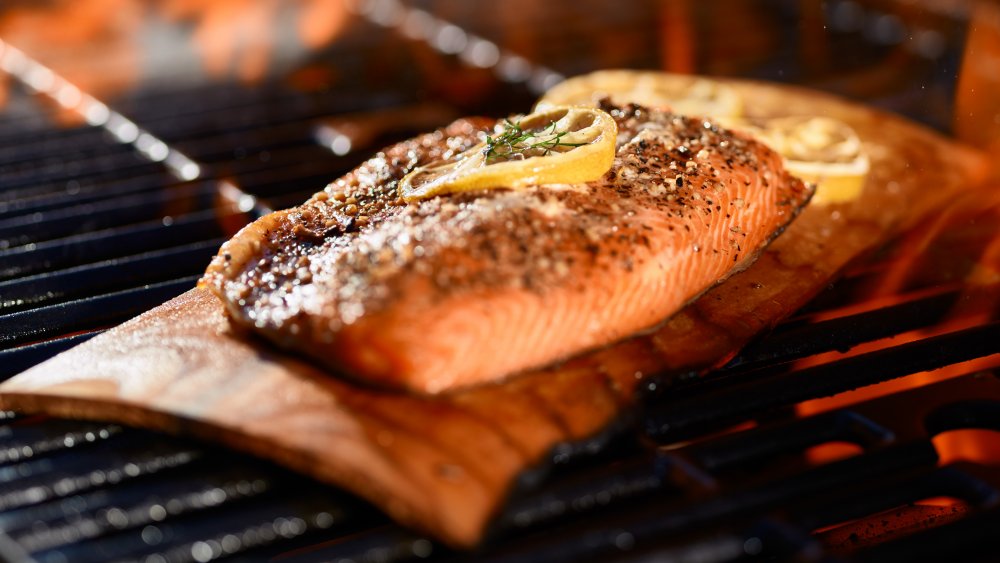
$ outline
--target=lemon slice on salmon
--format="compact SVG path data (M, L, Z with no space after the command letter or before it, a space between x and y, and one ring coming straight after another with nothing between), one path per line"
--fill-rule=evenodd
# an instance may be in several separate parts
M828 117L805 116L775 118L741 127L738 123L733 123L734 128L741 128L754 135L784 157L786 170L804 180L818 184L816 193L812 201L817 204L838 203L855 199L863 189L870 163L856 132L844 122Z
M667 108L680 114L716 117L736 117L743 114L743 101L738 92L731 86L709 79L672 76L654 72L616 71L600 71L566 80L547 91L537 104L535 109L542 109L556 105L569 105L573 104L596 105L599 100L606 97L616 104L634 103L650 107Z
M494 188L516 189L534 185L580 183L599 179L614 162L617 127L611 115L595 108L557 106L525 116L504 120L485 141L447 161L432 163L415 169L400 181L399 190L402 198L409 202L444 194Z

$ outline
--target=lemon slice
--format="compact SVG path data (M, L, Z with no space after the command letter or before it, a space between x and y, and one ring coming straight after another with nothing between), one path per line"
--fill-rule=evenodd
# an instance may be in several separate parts
M775 118L757 123L744 125L733 123L734 128L741 128L757 137L784 157L786 170L806 181L818 184L816 193L812 201L817 204L846 202L855 199L862 191L870 166L870 162L855 131L846 123L832 118L799 116Z
M661 73L623 70L606 70L568 79L550 89L536 104L536 112L560 104L583 104L595 105L604 97L616 104L635 103L651 107L666 107L677 113L709 117L726 127L745 131L759 138L784 157L786 170L806 181L817 183L817 190L812 202L818 204L843 202L855 199L862 191L870 165L859 138L852 128L844 122L826 117L785 117L748 121L743 117L744 105L740 94L731 86L714 80Z
M612 117L603 111L587 107L554 107L519 118L505 120L485 141L447 161L432 163L414 170L401 180L399 186L401 197L409 202L444 194L492 188L521 188L534 185L562 183L580 183L599 179L614 162L617 127Z
M634 103L650 107L665 107L682 114L715 117L737 117L743 114L743 100L733 87L710 79L684 77L655 72L646 72L612 70L597 72L569 79L551 88L537 103L536 110L558 105L569 105L574 104L593 105L606 96L614 103L620 105Z

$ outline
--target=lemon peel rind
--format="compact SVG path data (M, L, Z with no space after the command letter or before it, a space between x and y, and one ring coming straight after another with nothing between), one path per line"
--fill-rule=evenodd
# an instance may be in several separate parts
M488 163L485 155L488 144L483 142L462 153L456 161L431 163L413 170L400 181L399 192L403 200L409 203L445 194L490 189L523 189L530 186L548 184L577 184L599 179L614 163L617 126L612 117L603 111L583 106L558 106L525 116L518 123L530 123L548 120L550 124L573 111L589 113L593 118L591 126L598 131L589 142L581 146L574 146L567 151L528 157L518 160ZM424 175L440 174L437 178L421 183L417 181Z

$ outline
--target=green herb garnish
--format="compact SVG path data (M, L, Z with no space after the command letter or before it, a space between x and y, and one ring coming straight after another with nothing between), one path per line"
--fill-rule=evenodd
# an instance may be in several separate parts
M561 141L570 131L556 132L556 121L552 121L549 125L539 131L526 131L521 128L520 121L514 122L504 119L504 130L496 136L486 135L486 145L483 149L483 154L488 164L500 160L509 160L541 155L546 156L558 147L579 147L588 143L573 143Z

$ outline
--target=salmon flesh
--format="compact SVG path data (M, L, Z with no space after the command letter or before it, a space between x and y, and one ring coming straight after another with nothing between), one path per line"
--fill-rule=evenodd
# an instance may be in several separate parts
M614 165L600 180L576 185L539 185L520 190L493 189L441 196L407 204L398 197L398 181L415 167L450 158L475 145L492 122L467 119L384 150L298 207L269 214L249 225L223 245L207 271L202 284L218 295L235 323L345 375L380 386L432 393L498 380L655 327L711 287L752 263L761 250L794 218L812 195L812 188L784 171L780 155L749 137L708 121L635 105L604 105L619 127Z

